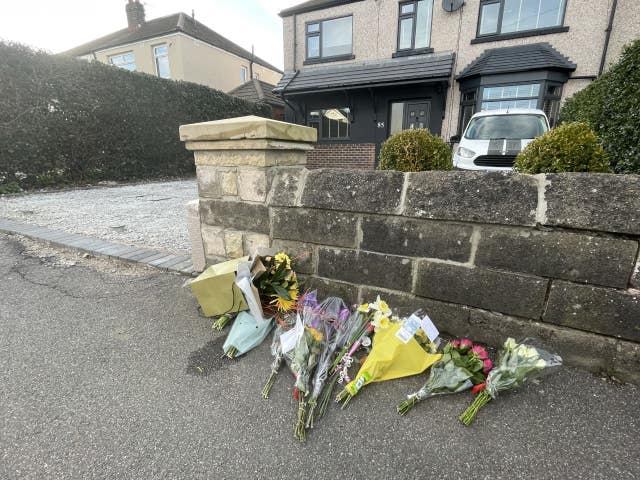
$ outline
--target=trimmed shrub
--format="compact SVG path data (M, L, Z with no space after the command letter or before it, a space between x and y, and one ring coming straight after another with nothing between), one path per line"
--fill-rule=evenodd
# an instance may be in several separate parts
M177 176L194 173L195 169L192 155L179 140L178 127L183 124L247 115L269 116L270 110L267 106L251 103L197 84L167 80L144 74L131 72L97 62L90 62L47 53L16 44L0 42L0 184L16 184L24 188L108 180L127 180Z
M561 122L583 122L588 123L602 142L604 149L608 153L612 166L617 173L640 173L640 40L636 40L625 48L618 63L614 64L607 72L584 89L567 100L562 108L560 118Z
M586 123L575 122L562 125L533 140L517 157L514 167L516 171L532 174L543 173L578 172L611 172L607 155L595 134Z
M404 130L393 135L383 143L380 154L379 170L395 170L407 172L413 172L429 170L453 170L451 147L439 137L432 135L427 129Z

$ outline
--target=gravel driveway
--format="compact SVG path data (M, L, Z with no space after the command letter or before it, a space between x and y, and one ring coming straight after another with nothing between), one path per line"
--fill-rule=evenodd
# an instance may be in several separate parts
M155 247L177 253L190 253L190 245L187 228L185 203L198 197L196 179L109 187L99 187L87 189L58 192L29 194L18 196L0 198L0 217L74 233L87 235L124 244L146 247Z

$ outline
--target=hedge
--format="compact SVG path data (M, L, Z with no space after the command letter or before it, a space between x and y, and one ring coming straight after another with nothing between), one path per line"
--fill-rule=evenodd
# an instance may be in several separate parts
M590 172L611 173L609 166L609 160L600 142L588 124L577 122L563 124L530 142L516 158L514 169L519 172L531 174L573 172Z
M0 42L0 185L28 188L67 183L84 183L99 180L127 180L186 175L194 172L193 157L179 140L178 127L183 124L248 115L270 116L269 106L251 103L203 86L187 82L166 80L149 75L127 71L97 62L90 62L34 50L20 44Z
M561 122L585 122L592 128L601 141L611 161L611 165L617 173L640 173L640 40L636 40L625 48L619 61L610 68L606 73L566 101L561 111L560 118Z
M393 135L382 144L380 153L379 170L395 170L407 172L413 172L431 170L449 170L453 169L451 149L448 144L438 136L433 135L426 129L413 129L399 132Z

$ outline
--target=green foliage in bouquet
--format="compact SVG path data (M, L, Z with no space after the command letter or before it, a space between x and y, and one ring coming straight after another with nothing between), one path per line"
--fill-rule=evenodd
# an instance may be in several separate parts
M514 169L519 172L532 174L545 173L578 172L592 172L611 173L608 157L595 134L586 123L569 123L560 126L548 132L529 143L516 159Z
M414 172L430 170L453 170L451 147L439 137L431 134L427 129L404 130L393 135L383 143L380 154L379 170L395 170L407 172Z
M263 303L265 303L281 312L286 312L291 310L296 304L299 294L299 284L296 274L292 268L292 262L289 256L283 253L279 253L272 256L265 256L260 258L266 270L256 281L256 285Z

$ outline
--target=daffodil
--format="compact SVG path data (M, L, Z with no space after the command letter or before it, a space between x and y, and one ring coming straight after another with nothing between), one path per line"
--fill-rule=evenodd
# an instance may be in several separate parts
M357 310L360 312L365 313L369 313L370 309L370 305L368 303L364 303L359 306Z

